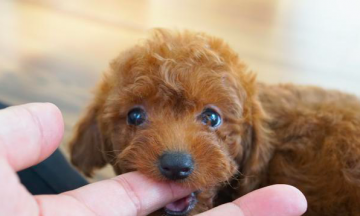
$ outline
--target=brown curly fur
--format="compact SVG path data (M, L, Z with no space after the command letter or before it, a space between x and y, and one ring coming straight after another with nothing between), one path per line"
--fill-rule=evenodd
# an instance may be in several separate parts
M294 185L304 193L309 203L309 208L306 215L360 215L360 103L357 97L335 91L324 90L316 87L306 87L290 85L273 86L257 83L255 77L239 59L236 53L220 39L203 34L186 31L181 33L157 29L152 38L124 52L112 62L97 90L95 98L84 117L80 121L70 145L72 163L90 177L94 169L103 167L107 163L111 163L117 174L137 170L152 178L161 181L165 180L157 169L157 161L162 152L169 150L186 151L192 155L196 166L191 176L179 183L201 190L198 203L192 214L206 210L224 202L235 199L248 192L263 186L280 183ZM211 105L219 109L224 122L218 129L214 130L199 122L198 117L204 108ZM147 124L137 127L126 124L127 112L135 106L141 106L147 111L148 119Z

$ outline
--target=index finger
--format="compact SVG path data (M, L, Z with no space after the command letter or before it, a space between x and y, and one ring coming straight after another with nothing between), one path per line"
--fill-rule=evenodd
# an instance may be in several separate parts
M0 157L6 158L11 167L15 170L20 170L36 164L48 157L58 146L63 136L64 126L62 116L60 110L54 105L50 103L33 103L23 105L10 107L2 110L0 110Z
M41 215L102 215L111 216L120 215L122 216L147 215L164 206L169 203L184 197L193 191L189 188L185 188L173 182L158 182L148 178L138 172L132 172L118 176L114 178L90 184L78 189L61 194L57 196L51 195L36 196L37 202L40 206Z

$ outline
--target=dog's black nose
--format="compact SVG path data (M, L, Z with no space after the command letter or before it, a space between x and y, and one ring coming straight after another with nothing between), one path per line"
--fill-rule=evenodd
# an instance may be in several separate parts
M194 167L193 161L191 155L185 153L177 152L166 152L160 157L159 162L159 168L161 173L167 178L171 180L178 180L187 178L192 172Z

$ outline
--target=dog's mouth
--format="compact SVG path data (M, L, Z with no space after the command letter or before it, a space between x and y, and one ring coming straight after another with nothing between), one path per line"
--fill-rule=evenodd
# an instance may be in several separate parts
M188 196L171 203L167 204L164 208L165 213L169 216L183 216L188 214L195 206L197 202L197 197L196 199L197 192L194 192L189 195Z

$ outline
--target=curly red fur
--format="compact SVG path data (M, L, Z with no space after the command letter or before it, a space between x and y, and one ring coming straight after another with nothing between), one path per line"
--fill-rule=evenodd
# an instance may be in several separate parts
M236 53L223 40L203 34L186 31L181 33L158 29L150 39L124 52L112 62L96 92L95 99L80 122L70 145L72 163L89 176L97 169L108 163L112 164L117 174L137 170L159 181L166 180L157 169L157 160L162 153L168 151L184 151L190 153L195 163L194 173L178 183L204 191L199 195L199 202L192 214L201 212L263 186L280 183L295 185L305 194L309 203L309 209L305 215L360 215L360 102L355 96L319 88L290 85L273 86L257 83L255 77L239 59ZM214 106L220 111L224 123L218 129L212 129L198 121L197 117L208 106ZM149 119L145 125L138 127L126 124L127 113L135 106L142 106L146 111Z

